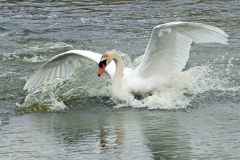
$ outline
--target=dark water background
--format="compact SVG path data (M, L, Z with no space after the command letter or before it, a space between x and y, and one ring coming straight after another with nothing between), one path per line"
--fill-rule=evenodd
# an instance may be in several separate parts
M0 159L118 159L181 159L185 160L192 159L240 159L240 94L239 90L240 40L240 0L219 1L215 0L204 1L200 0L184 1L180 0L172 1L59 1L12 1L0 1L0 119ZM15 110L16 104L23 102L27 92L22 90L26 79L35 70L47 59L56 54L72 49L90 50L101 53L106 50L116 49L128 54L132 60L136 57L143 54L153 27L159 24L177 20L199 22L215 26L224 30L230 37L228 46L214 44L193 46L187 68L211 64L219 78L226 80L227 88L220 90L209 90L196 96L189 107L183 110L155 110L126 108L114 109L112 103L105 103L105 99L87 98L83 100L69 100L66 105L71 107L63 112L39 113L23 113ZM228 87L234 89L228 91Z

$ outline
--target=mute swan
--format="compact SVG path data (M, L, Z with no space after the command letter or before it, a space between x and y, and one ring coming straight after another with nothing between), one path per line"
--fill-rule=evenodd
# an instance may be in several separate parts
M171 76L181 72L183 68L184 68L189 57L189 53L192 43L212 43L216 42L218 43L227 44L228 36L225 32L218 28L208 25L198 23L186 22L171 22L165 24L159 25L153 28L150 40L140 63L135 69L125 67L121 56L115 51L108 51L101 54L83 50L71 50L55 56L50 59L37 71L27 81L24 88L29 91L37 87L44 82L55 79L56 77L68 79L76 70L79 67L81 58L86 58L95 61L99 66L98 76L101 76L106 69L112 80L112 93L114 97L123 100L127 100L128 96L131 95L131 92L140 93L148 92L159 88L162 82Z

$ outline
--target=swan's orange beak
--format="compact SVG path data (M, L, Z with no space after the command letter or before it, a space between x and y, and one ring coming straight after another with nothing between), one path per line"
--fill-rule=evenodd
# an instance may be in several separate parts
M101 68L100 66L99 69L98 75L99 77L104 73L106 66L104 63Z

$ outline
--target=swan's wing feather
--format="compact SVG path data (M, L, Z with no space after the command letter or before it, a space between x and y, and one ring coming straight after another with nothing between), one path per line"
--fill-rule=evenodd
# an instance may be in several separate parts
M141 62L134 72L138 76L144 78L148 78L154 76L162 76L160 77L168 76L175 73L181 72L183 68L184 68L189 57L189 53L192 43L212 43L216 42L218 43L227 44L228 39L228 35L223 31L219 28L203 24L198 23L184 22L172 22L168 23L154 27L151 37Z
M41 84L50 80L54 80L56 78L69 79L81 65L81 60L82 58L86 58L92 60L98 64L100 60L101 56L101 54L83 50L71 50L57 55L53 57L43 64L40 69L35 72L27 81L24 87L24 90L28 90L29 91L41 85ZM115 71L115 63L110 63L106 68L106 70L112 78Z

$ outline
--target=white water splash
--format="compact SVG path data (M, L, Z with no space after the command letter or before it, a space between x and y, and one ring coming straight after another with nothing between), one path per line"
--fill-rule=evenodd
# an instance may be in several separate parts
M134 108L160 109L165 109L169 110L176 109L182 109L187 107L191 105L192 100L198 95L205 92L210 91L218 90L223 91L231 90L234 88L228 88L228 81L225 79L220 79L217 74L214 74L212 69L208 66L202 66L198 67L195 67L188 70L172 77L163 85L162 85L158 91L156 91L151 95L144 98L140 100L136 99L133 97L130 98L127 104L118 104L115 108L130 106Z
M50 112L61 111L69 108L64 103L64 101L66 101L76 99L84 99L94 97L109 97L109 85L108 81L106 80L104 84L97 81L102 81L99 79L94 80L92 77L94 75L96 79L96 74L92 75L91 74L84 76L84 78L80 79L79 78L79 77L83 77L81 73L80 71L78 74L74 75L75 78L65 81L67 80L59 79L59 78L52 81L49 81L34 89L30 92L28 94L25 98L24 103L20 105L17 105L18 109L29 112L35 111L38 112L44 111L42 112ZM92 73L94 72L90 72L88 73Z
M23 104L18 106L20 110L21 109L24 109L34 111L38 111L42 110L47 111L60 111L65 109L68 107L63 103L64 102L57 99L59 98L54 92L55 89L56 91L57 86L61 85L63 82L63 80L59 79L54 80L56 81L51 81L30 92L25 98L25 100Z
M224 92L231 91L235 92L240 90L240 87L236 86L229 87L230 82L224 73L221 79L220 73L221 75L222 73L220 69L215 67L215 63L211 65L194 67L188 70L174 76L170 78L161 86L159 90L155 91L151 94L141 99L134 98L134 96L130 96L127 102L120 102L113 100L116 104L113 108L119 108L123 107L130 106L134 108L157 109L164 109L168 110L177 109L183 109L191 105L195 98L199 95L206 92L216 91L220 91ZM57 111L66 109L67 107L62 101L76 99L84 99L92 97L97 97L101 99L101 97L109 97L111 100L111 83L108 83L107 76L104 76L105 80L96 77L95 72L96 68L92 67L92 65L86 63L84 68L81 68L78 75L76 75L75 80L71 81L64 81L59 79L55 81L49 82L37 89L28 94L24 102L20 107L30 107L34 105L34 104L47 105L50 111ZM231 70L230 66L233 66L229 64L226 68ZM228 63L232 63L233 59ZM107 82L105 84L102 82ZM58 98L63 97L65 98Z

